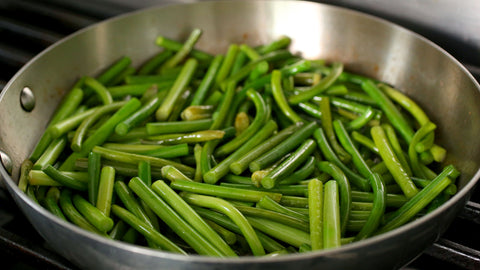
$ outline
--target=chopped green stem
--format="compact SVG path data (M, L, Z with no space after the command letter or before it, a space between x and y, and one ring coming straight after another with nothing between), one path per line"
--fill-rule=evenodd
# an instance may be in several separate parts
M122 85L110 87L107 88L111 95L114 100L123 98L129 96L131 96L140 97L150 89L154 87L158 88L162 86L161 84L147 83L146 84L142 84ZM169 81L167 86L169 87L173 85L173 81L171 82ZM166 89L161 89L164 90Z
M160 219L199 254L203 255L218 256L223 256L223 253L214 246L201 235L190 225L150 188L140 179L137 177L133 177L130 181L128 185L134 192L141 199L160 217Z
M225 92L223 96L220 104L217 108L217 109L213 115L214 120L212 124L210 125L210 129L218 129L224 126L225 126L225 121L227 117L228 113L232 108L231 107L235 94L235 84L231 83L226 88Z
M112 230L109 233L110 238L111 238L114 240L121 240L121 239L125 234L127 232L128 226L124 221L120 220L114 225L114 226Z
M216 75L215 80L216 85L219 86L228 76L235 61L239 48L237 44L230 44L224 59Z
M321 117L321 124L331 146L341 161L346 164L351 160L352 156L342 148L338 142L334 132L332 114L331 114L329 98L325 97L320 100L319 105L321 112L322 112Z
M52 165L56 162L58 158L65 148L67 141L67 140L66 136L62 136L58 138L53 140L49 146L35 163L33 166L34 169L40 169L44 167L48 164Z
M136 165L139 161L145 161L150 162L152 167L162 167L166 165L171 165L175 167L181 171L186 175L190 177L194 174L194 169L188 166L184 165L180 163L165 159L147 156L129 153L113 150L98 146L93 148L93 152L99 153L102 157L109 160L118 161L122 162Z
M180 69L175 69L175 72L170 72L167 74L164 73L156 75L132 75L125 78L125 83L129 85L139 85L150 84L161 85L167 81L171 81L173 82L179 74L180 73Z
M44 204L45 206L51 213L64 220L67 221L67 220L58 204L58 202L60 195L60 190L56 187L50 187L48 191L45 198Z
M279 184L281 184L276 188L281 188L281 186L286 185L298 183L303 180L307 179L314 172L315 168L315 162L316 160L314 156L310 156L299 169L294 172L288 176L280 180Z
M397 183L401 188L403 192L407 197L407 198L411 198L417 194L418 190L412 181L396 156L394 151L391 146L385 133L381 126L376 126L371 128L371 134L376 146L379 150L379 153L382 159Z
M319 110L318 106L316 106L313 104L309 102L303 102L296 105L298 106L298 107L311 116L317 118L317 119L321 119L322 112Z
M229 217L241 230L242 234L246 239L252 251L253 255L258 256L265 255L265 251L257 235L250 224L247 220L241 213L241 212L232 205L226 201L222 199L208 196L189 193L185 193L182 197L187 203L202 207L211 208L221 212Z
M368 148L368 149L377 154L378 154L378 149L372 139L356 131L353 131L351 134L352 139L357 142Z
M359 188L363 191L370 191L370 186L367 179L364 178L359 175L346 166L336 155L333 150L328 143L327 139L324 132L322 128L317 128L313 135L316 140L319 147L326 160L327 160L339 167L344 173L353 185Z
M76 193L73 197L73 203L76 208L83 216L88 221L100 231L105 233L109 231L113 228L114 223L112 219L107 216L93 205L86 200L81 196Z
M99 145L106 141L107 139L114 131L115 126L122 121L139 108L141 104L139 100L135 98L132 98L124 105L104 123L89 137L83 142L81 151L71 154L61 166L60 169L65 170L71 170L74 166L75 160L80 157L84 157L87 156L94 146Z
M180 117L181 113L189 101L192 93L191 86L184 91L178 99L170 115L166 121L178 121Z
M246 44L242 44L241 46L240 44L240 50L244 52L251 61L254 61L260 58L260 54L251 47Z
M390 98L401 106L411 114L417 121L421 125L423 125L430 121L428 117L422 109L411 99L402 93L398 90L391 87L385 84L379 84L378 87Z
M80 88L74 87L66 96L55 112L50 121L46 131L43 134L29 158L32 162L36 162L37 160L43 153L53 139L59 137L59 134L53 134L51 130L52 126L65 119L69 118L71 114L75 112L82 101L84 96L84 92Z
M164 63L162 64L161 69L162 71L165 70L172 68L176 66L185 59L186 59L189 54L192 50L194 46L202 34L202 30L198 29L193 29L186 41L180 49L176 51L176 53ZM160 39L163 37L158 37L156 41L158 46L162 43Z
M162 64L173 55L173 51L171 50L163 50L152 57L145 62L139 69L137 73L139 75L147 75L152 73Z
M119 74L124 70L128 68L132 62L130 58L125 56L116 61L116 62L112 65L96 78L96 79L100 84L107 85ZM89 85L89 77L86 77L84 81L85 85Z
M230 169L234 174L238 175L248 168L250 162L274 147L286 139L302 126L294 124L282 130L274 135L269 139L264 141L262 144L258 145L240 157L230 165Z
M223 182L219 184L222 186L240 188L252 190L258 190L263 191L280 193L284 195L299 196L305 196L308 190L307 185L280 185L274 188L270 189L266 189L252 185L251 180L248 180L251 182L244 184L246 183L233 183Z
M230 72L230 75L234 74L244 66L248 59L247 55L243 51L239 50L236 56Z
M270 66L267 61L260 61L262 62L258 62L254 69L251 71L249 75L247 80L249 81L254 80L269 72Z
M121 241L124 242L132 244L135 244L137 241L139 234L134 228L130 227L131 228L128 228L124 235L121 237Z
M385 185L382 180L379 174L373 173L369 178L372 186L374 198L373 199L373 207L367 220L365 224L361 230L356 236L355 240L360 240L365 239L373 234L377 229L383 217L385 211L386 205L386 194Z
M405 204L408 200L404 195L385 193L386 206L389 207L400 208L401 206ZM352 200L356 202L373 202L375 196L373 193L357 191L352 191Z
M81 191L86 191L87 189L87 183L85 182L79 181L70 176L64 174L58 170L53 167L53 166L49 164L41 170L43 171L43 172L55 181L59 183L64 186L69 187L69 188Z
M30 173L33 168L33 162L29 159L25 159L22 163L20 167L20 174L18 182L18 186L21 191L26 192L28 184L29 184Z
M171 113L177 101L185 90L188 84L190 83L197 68L198 64L197 60L190 58L186 62L171 88L168 92L162 103L156 112L156 119L159 121L163 121L167 120Z
M338 247L342 244L340 242L341 236L340 220L339 207L339 201L338 186L336 181L332 181L325 183L324 195L323 224L323 237L324 241L323 245L324 249L329 249Z
M37 187L30 185L27 188L26 193L28 197L36 203L39 204L39 202L36 195L36 191Z
M230 170L230 165L239 158L255 147L260 144L268 138L277 129L277 125L275 121L270 120L255 134L247 141L231 154L203 175L203 178L206 183L214 184L221 178L225 176Z
M367 124L367 123L373 119L375 115L375 111L370 107L368 107L368 109L358 117L350 122L348 124L346 128L349 130L356 130L361 128Z
M158 94L145 103L143 106L120 123L115 126L115 132L119 135L125 135L133 128L145 120L155 112L160 105L161 101L161 97L164 92L161 92L161 94ZM148 125L147 127L147 134L148 132Z
M333 123L334 130L340 142L346 151L349 153L356 168L363 177L367 178L373 173L363 158L351 139L346 129L340 120L336 119Z
M254 160L249 164L250 171L253 172L260 170L280 159L285 155L294 149L310 136L318 126L315 122L312 122L304 125L294 133L277 145Z
M217 156L224 156L234 151L247 141L251 137L260 130L260 129L265 123L266 118L267 114L266 109L266 104L261 95L256 91L252 89L247 91L247 96L252 100L254 104L256 109L256 113L255 118L246 130L236 137L228 142L219 147L215 152Z
M222 238L228 245L232 245L236 243L237 242L237 238L236 234L219 225L213 221L207 219L203 220L217 233L218 233Z
M193 206L194 210L203 217L213 221L226 228L236 233L241 235L242 233L239 227L230 219L226 216L220 213L214 211L199 207ZM255 231L263 246L267 252L272 252L285 249L282 245L268 236L257 230Z
M423 138L423 139L416 144L415 149L418 153L421 153L431 149L434 144L435 137L435 133L433 131L429 133Z
M180 180L187 181L194 181L185 175L180 171L174 167L170 165L167 165L161 168L163 178L167 179L173 182L174 181L182 181Z
M92 152L90 152L88 158L88 166L87 170L88 174L88 198L90 203L94 205L96 205L97 201L99 185L101 172L101 158L100 154Z
M160 152L163 150L174 149L180 146L189 146L186 144L181 144L169 146L163 145L143 145L139 144L117 143L103 143L102 147L114 150L131 153L149 155L153 153Z
M72 199L72 192L68 189L63 189L60 195L59 203L62 210L65 216L73 223L81 228L101 235L106 235L97 229L82 216L78 211L73 204Z
M115 174L115 168L108 166L104 166L101 171L100 179L99 183L97 200L96 207L107 216L109 216L112 203L112 199L114 186Z
M252 182L250 177L248 176L240 176L231 174L227 174L223 179L222 177L222 183L243 184L241 185L252 185Z
M193 179L193 180L197 182L201 182L203 179L203 174L201 166L202 153L203 147L199 144L195 144L193 151L195 162L196 167L195 168L195 173Z
M324 91L334 83L343 70L343 64L339 62L333 62L331 72L317 84L313 86L309 90L301 92L295 95L291 96L288 100L290 104L296 104L307 101L318 95Z
M369 80L362 83L362 89L371 97L376 101L387 117L391 123L399 132L408 144L411 140L414 134L413 130L401 113L395 106L391 100L377 87L373 81Z
M430 122L428 122L422 126L421 127L414 135L411 140L408 149L408 154L413 173L414 176L418 176L418 177L426 179L430 179L424 171L422 166L421 168L420 164L418 154L415 148L415 147L419 141L420 142L423 138L434 130L435 130L436 126L436 125Z
M156 45L157 45L166 49L171 50L176 52L180 51L183 47L183 44L174 40L172 40L162 36L158 36L156 40ZM212 60L213 56L205 52L195 49L192 48L191 52L190 50L190 55L200 61L209 62Z
M265 45L258 49L258 53L263 55L274 51L283 49L287 48L290 44L291 42L291 38L286 36L280 36L279 38L275 40L270 43Z
M185 201L163 181L159 180L153 183L152 186L153 191L156 193L167 203L183 218L195 229L207 239L211 243L224 253L225 256L236 256L235 252L226 244L223 240Z
M271 74L271 85L274 98L277 104L281 110L283 114L289 118L293 123L301 122L305 122L304 121L289 105L283 91L281 83L282 79L282 75L281 71L277 70L273 70Z
M161 234L146 223L127 210L117 205L113 205L112 210L113 214L118 217L137 231L143 235L148 239L152 241L163 249L168 251L182 254L187 255L187 253L177 245L166 237Z
M79 153L82 149L82 143L84 138L87 134L88 129L90 128L102 117L121 108L124 104L115 102L115 103L107 104L103 106L97 108L94 113L90 115L83 120L80 125L76 130L74 134L75 134L72 140L71 145L72 150Z
M203 104L206 97L208 93L214 84L216 76L219 71L222 62L224 58L222 55L217 55L210 64L210 65L198 88L197 89L190 104L191 106L195 105L199 105Z
M165 144L171 144L169 145L189 143L191 144L224 138L227 133L223 130L200 130L202 131L192 132L193 133L166 134L148 137L146 140L142 140L142 143L147 144L158 144L156 145Z
M138 176L141 180L145 182L147 186L150 186L152 182L151 167L149 162L147 161L140 161L138 164L138 172L139 170Z
M442 171L430 184L419 192L406 203L399 209L392 214L386 221L385 225L379 229L376 233L377 234L383 233L394 229L404 224L410 220L419 212L424 208L447 187L452 183L452 179L458 178L459 173L456 168L452 165L447 165Z
M115 168L117 174L120 175L130 177L134 177L138 176L138 165L130 163L127 163L102 159L102 166L110 166ZM86 171L88 167L88 158L80 158L75 161L75 166L77 169ZM152 167L151 169L152 177L157 178L162 178L161 171L161 167ZM86 178L85 182L88 182L88 179ZM86 175L88 174L81 172Z
M327 173L333 177L337 182L339 188L340 204L340 218L341 234L343 235L345 234L346 226L350 212L351 205L352 199L352 193L350 185L348 179L341 169L334 164L330 162L325 161L317 162L317 166L320 171Z
M284 214L278 212L260 208L256 207L244 206L238 206L237 204L236 208L246 216L249 217L251 216L256 217L260 217L268 219L290 226L301 230L307 232L309 231L309 224L303 220Z
M256 207L284 214L288 216L290 216L308 223L309 222L308 215L294 211L284 206L273 200L269 197L266 196L262 198L257 202Z
M91 77L86 76L84 80L84 84L95 92L98 97L103 104L106 105L110 104L114 101L110 93L104 85L95 79Z
M253 227L264 233L291 245L295 247L298 247L305 243L310 245L310 235L306 232L268 219L256 217L247 217L248 220Z
M387 124L381 124L382 128L383 128L395 154L405 170L408 176L412 176L412 171L410 167L409 163L405 154L401 147L400 143L397 137L394 129L391 125Z
M264 196L267 196L278 202L282 196L280 193L267 192L261 191L248 190L237 188L233 188L202 183L193 182L189 181L174 181L169 185L174 189L189 192L219 197L227 199L250 202L257 202L261 200Z
M258 63L264 61L270 62L275 61L286 59L292 57L292 55L289 51L285 50L279 50L264 55L254 61L252 61L247 64L240 69L234 74L233 74L222 83L222 85L226 85L231 82L238 83L243 79L248 76ZM246 84L243 88L249 89ZM267 83L271 80L268 78ZM259 79L263 78L263 76L260 78Z
M153 228L153 225L149 217L135 197L133 192L124 182L120 181L115 181L114 185L114 189L115 193L126 208L139 219L146 223L149 227Z
M162 122L151 122L146 124L147 135L154 135L165 134L185 132L191 132L209 129L212 123L212 119L204 119L200 120L186 121Z
M309 214L310 235L311 243L311 250L318 250L323 249L323 183L317 179L314 179L309 182L308 186Z
M38 186L62 186L62 184L56 181L50 177L41 170L30 170L28 173L28 183L29 185ZM86 184L88 181L88 174L85 172L62 171L61 173L74 179L77 181L83 182Z
M311 139L307 139L284 161L277 167L272 170L267 176L262 179L261 183L264 188L270 189L274 187L280 179L290 174L310 156L315 149L316 145L315 141Z

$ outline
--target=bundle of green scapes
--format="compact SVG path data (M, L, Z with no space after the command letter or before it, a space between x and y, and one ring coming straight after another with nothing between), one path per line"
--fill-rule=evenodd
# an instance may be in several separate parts
M202 32L196 28L183 44L161 36L156 41L161 51L136 70L128 57L121 58L96 78L86 76L78 80L58 108L30 158L22 164L19 187L33 199L57 216L85 229L109 238L176 253L229 257L244 255L267 256L333 248L392 230L435 209L456 192L455 178L460 174L452 165L441 167L447 151L433 141L435 126L416 103L397 90L375 80L344 71L342 63L303 59L287 50L291 38L281 37L269 44L256 47L232 43L224 55L215 56L193 48Z

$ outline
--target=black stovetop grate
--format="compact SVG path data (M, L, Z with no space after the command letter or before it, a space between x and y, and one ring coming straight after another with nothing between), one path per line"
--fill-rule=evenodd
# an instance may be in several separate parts
M42 50L68 34L106 18L130 11L132 7L120 3L123 1L104 1L84 0L80 1L62 0L2 0L0 4L0 34L2 38L0 42L0 92L6 83L25 63ZM0 251L0 259L4 268L11 269L76 269L69 262L54 252L36 232L13 202L5 190L0 189ZM444 236L404 269L432 269L438 267L445 269L480 269L480 234L475 234L480 228L480 192L474 192L471 200L459 216L454 221ZM480 67L466 65L478 80L480 77Z

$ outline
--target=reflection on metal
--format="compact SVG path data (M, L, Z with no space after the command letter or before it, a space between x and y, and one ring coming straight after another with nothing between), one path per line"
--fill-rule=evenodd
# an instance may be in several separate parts
M24 87L21 92L20 97L21 106L25 111L30 112L34 109L35 105L35 97L32 90L28 87Z
M2 151L0 151L0 161L5 170L10 174L12 173L13 164L11 159L7 154Z

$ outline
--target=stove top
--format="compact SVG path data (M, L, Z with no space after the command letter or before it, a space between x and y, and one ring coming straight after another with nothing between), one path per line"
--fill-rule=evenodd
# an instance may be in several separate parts
M9 79L30 59L42 50L63 37L77 30L107 18L137 9L159 4L178 2L162 0L139 0L135 1L119 0L84 0L80 1L68 0L2 0L0 4L0 34L3 38L0 42L0 91ZM402 5L393 0L368 0L364 1L341 0L337 1L319 1L351 8L382 17L406 27L430 39L445 49L464 64L480 82L480 33L474 29L480 29L480 21L477 17L480 10L480 1L466 0L462 2L469 11L459 10L444 13L449 6L446 0L426 0L421 3L416 1ZM6 190L0 189L0 260L4 269L77 269L73 265L52 250L49 246L33 228L17 207ZM458 270L463 269L480 269L480 234L476 233L480 228L480 192L477 188L469 202L441 239L435 243L403 269L432 269L437 268ZM430 4L433 4L430 16L421 9ZM463 16L449 21L460 12ZM442 22L437 24L439 15L443 18ZM194 2L186 0L181 2Z

